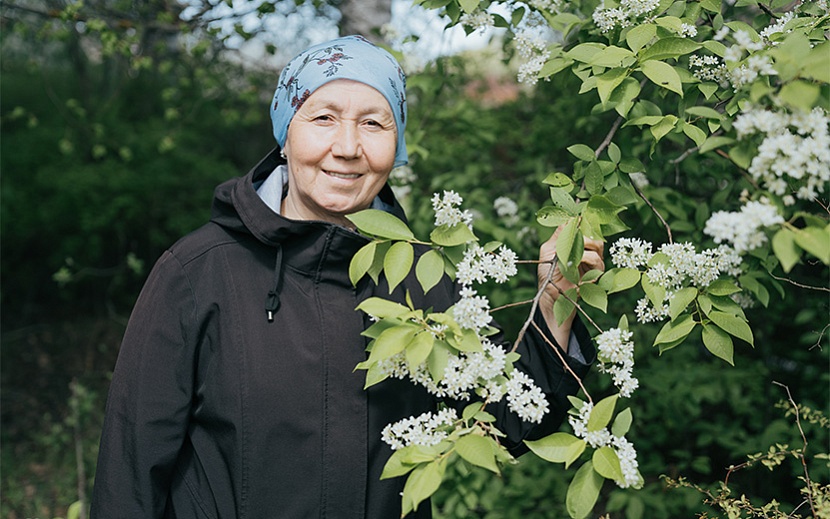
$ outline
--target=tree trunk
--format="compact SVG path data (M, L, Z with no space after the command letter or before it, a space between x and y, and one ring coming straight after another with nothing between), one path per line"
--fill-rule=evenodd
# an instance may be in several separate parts
M383 39L380 34L381 27L391 22L391 6L392 0L343 0L340 5L341 19L339 25L341 35L359 34L376 43L382 43Z

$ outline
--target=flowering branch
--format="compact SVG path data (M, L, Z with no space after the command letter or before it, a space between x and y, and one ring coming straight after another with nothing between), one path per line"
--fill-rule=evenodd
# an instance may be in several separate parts
M770 274L771 277L777 280L786 282L791 284L800 288L811 290L822 291L830 292L830 288L826 287L807 285L799 283L791 279L777 276L773 274Z

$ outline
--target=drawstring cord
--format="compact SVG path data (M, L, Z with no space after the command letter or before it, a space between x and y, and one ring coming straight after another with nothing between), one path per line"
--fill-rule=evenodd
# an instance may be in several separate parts
M273 322L274 313L278 310L280 303L279 295L281 288L282 274L281 276L282 266L282 258L283 254L282 247L278 244L277 248L275 264L274 281L272 289L268 293L266 300L265 308L268 322Z

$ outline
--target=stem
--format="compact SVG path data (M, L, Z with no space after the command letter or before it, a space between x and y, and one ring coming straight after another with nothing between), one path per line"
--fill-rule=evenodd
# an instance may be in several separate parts
M739 171L744 177L757 191L760 187L753 177L752 178L746 170L738 165L731 159L727 153L720 149L715 150L716 153L729 161L738 168Z
M669 243L673 243L673 239L671 229L665 220L659 212L655 207L646 197L640 188L633 182L630 183L636 192L645 203L650 207L652 211L658 218L662 223L667 232L668 238Z
M774 380L772 383L781 387L786 391L789 403L793 406L795 417L797 427L801 435L803 446L798 457L801 459L803 469L808 491L806 495L813 517L816 517L816 512L812 496L809 491L811 488L811 482L806 462L806 452L808 443L800 422L800 414L797 406L793 399L789 387Z
M789 283L800 288L812 290L823 291L830 292L830 288L826 287L814 286L801 284L792 280L788 278L783 277L779 277L772 274L769 275L773 278L780 281L784 281Z
M534 301L531 299L529 300L525 300L525 301L509 303L492 309L489 311L492 313L500 310L532 303Z
M526 332L533 319L540 300L547 286L547 284L551 282L552 276L555 268L556 256L549 262L550 266L544 282L540 284L540 286L535 296L532 301L532 305L527 319L520 330L511 350L512 353L517 349L519 344Z
M609 146L616 132L619 128L623 120L623 116L619 116L615 121L612 126L608 133L595 152L595 156L599 157L602 151L608 146Z
M532 322L533 327L538 331L545 341L556 353L566 371L572 375L579 385L591 404L593 405L593 401L589 393L588 393L581 380L570 368L559 348L551 342L535 322Z

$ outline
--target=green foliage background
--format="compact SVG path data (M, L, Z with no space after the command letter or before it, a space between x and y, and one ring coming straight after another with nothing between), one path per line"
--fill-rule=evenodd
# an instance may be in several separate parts
M4 30L2 67L0 233L2 237L2 479L0 515L11 518L63 515L79 495L76 444L81 446L87 496L90 491L107 386L126 319L150 266L167 246L208 219L213 187L228 178L242 174L273 146L267 107L276 74L245 70L217 57L208 45L197 52L159 50L148 65L115 53L81 67L72 60L77 42L65 33L16 25ZM697 337L658 358L657 351L638 350L636 374L643 385L632 400L638 428L631 433L647 485L641 492L606 488L596 512L629 519L690 517L706 509L699 494L688 490L667 490L659 475L683 476L707 486L723 479L726 467L776 443L800 445L798 431L775 403L787 396L773 381L787 385L799 404L826 411L829 382L827 338L821 334L829 313L825 294L788 289L784 300L774 290L771 305L748 312L757 347L739 346L734 369L709 355ZM535 225L535 213L549 195L540 181L551 171L568 171L573 160L565 148L575 143L598 144L613 121L612 114L591 115L591 95L576 96L580 81L564 74L499 105L483 103L470 87L482 77L462 56L443 60L410 77L410 121L408 130L415 181L405 202L414 231L426 236L433 220L429 200L435 190L455 189L478 214L477 230L516 249L522 258L533 258L547 230ZM458 478L440 490L433 502L437 518L560 518L570 474L528 455L498 478L457 465ZM741 185L711 158L693 156L678 167L666 166L646 192L682 234L685 221L704 221L717 201L737 200ZM792 507L798 500L800 466L793 461L771 472L759 467L736 473L730 481L734 490L762 503L774 498ZM528 268L509 286L490 287L492 306L533 297L535 273ZM623 216L632 235L659 242L665 237L646 206ZM493 199L506 195L518 202L522 223L510 227L494 213ZM508 331L518 329L524 317L521 307L496 314ZM807 423L804 430L817 449L828 446L827 429ZM826 287L820 265L805 267L798 281ZM610 391L597 376L587 382L594 392ZM827 464L815 468L816 479L828 481ZM84 389L72 397L70 382L75 381ZM637 344L649 344L654 337L635 337ZM622 312L635 304L617 300ZM654 156L655 164L670 158Z

